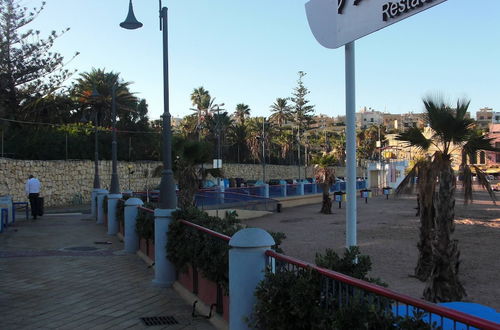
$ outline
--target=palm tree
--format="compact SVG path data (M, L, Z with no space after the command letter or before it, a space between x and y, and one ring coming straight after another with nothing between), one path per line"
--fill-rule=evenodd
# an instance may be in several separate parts
M249 106L245 104L241 103L239 104L237 104L236 107L234 114L233 113L236 122L240 124L244 124L246 117L247 119L250 115L250 110L251 110Z
M410 187L418 176L417 190L419 194L420 211L420 223L419 258L415 272L415 277L428 282L424 291L424 298L431 301L453 301L462 299L466 294L464 289L458 278L459 264L459 256L458 241L451 238L454 228L454 216L456 177L452 167L454 149L463 148L468 145L469 140L473 134L473 120L465 117L470 101L458 101L455 110L442 101L430 97L423 100L426 111L425 115L428 124L433 133L429 139L418 129L414 128L398 135L398 139L424 151L434 150L432 155L417 162L402 182L397 189L397 194L403 192Z
M207 112L207 102L209 103L211 98L208 90L203 88L205 87L201 86L194 89L190 96L192 104L195 108L191 109L197 112L197 122L198 138L200 138L200 133L202 120L203 116L205 116Z
M335 181L335 170L330 166L333 166L335 162L334 156L330 154L325 154L320 156L313 159L314 169L314 175L317 181L319 182L322 189L323 196L321 209L320 212L324 214L332 214L332 201L330 197L330 188Z
M107 72L103 69L97 69L93 68L90 72L81 73L79 78L77 78L72 93L79 103L85 104L92 103L93 107L97 112L97 122L102 126L111 126L112 120L111 110L112 96L112 91L114 85L115 87L115 95L117 116L122 117L136 111L138 101L134 94L130 92L129 88L130 82L125 82L120 79L119 73ZM91 100L90 99L93 90L96 90L99 95Z
M194 141L176 137L174 137L173 142L174 159L173 168L175 176L179 185L178 200L178 205L181 209L185 209L195 205L195 195L199 188L204 175L201 166L202 163L209 161L212 156L210 151L211 149L210 145L205 142Z
M277 98L275 102L270 106L271 112L273 113L270 117L270 121L276 123L279 128L283 127L283 126L286 122L292 118L291 113L291 106L288 105L288 100L285 98Z
M228 136L230 144L236 148L236 162L239 163L245 160L245 156L247 153L247 130L244 124L234 122L233 125L231 125Z

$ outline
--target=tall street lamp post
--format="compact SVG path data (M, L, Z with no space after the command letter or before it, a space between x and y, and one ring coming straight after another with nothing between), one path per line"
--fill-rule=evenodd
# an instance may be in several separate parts
M92 107L94 111L94 138L95 142L94 143L95 155L94 166L95 164L94 174L93 189L91 193L91 215L96 217L98 223L99 221L98 210L98 206L97 199L98 193L102 191L100 188L99 168L98 163L99 158L98 149L98 110L97 110L94 102L99 95L95 87L94 87L90 96L90 102L92 103ZM82 118L82 122L88 122L84 115Z
M112 99L111 105L112 109L112 171L111 178L110 191L108 197L108 235L116 235L119 230L119 226L117 216L117 207L118 201L122 196L120 192L119 181L117 170L117 148L116 125L116 94L117 82L115 82L112 87L111 95Z
M163 146L162 150L163 156L163 168L160 186L160 196L159 209L175 209L177 205L177 200L176 196L175 183L173 176L172 165L171 128L171 116L169 110L169 105L168 56L168 11L167 7L162 7L161 0L159 2L160 30L162 31L163 43L163 77L164 111L162 117L163 125L162 134ZM123 28L133 30L141 27L144 25L137 21L133 12L132 0L129 1L129 11L127 17L124 22L119 25Z
M110 194L120 194L119 179L117 169L117 147L116 124L116 89L117 87L115 82L112 87L112 146L112 171L110 189Z
M216 108L211 111L217 113L216 125L217 141L217 158L216 165L217 163L217 168L221 168L222 166L222 161L221 140L221 128L220 107L226 105L223 103L219 104L215 104L213 108Z
M153 283L156 285L165 287L172 286L176 279L175 267L167 258L165 247L166 243L168 227L172 220L172 212L177 208L177 200L175 183L172 168L171 124L171 116L169 112L169 94L168 71L168 11L167 7L162 7L161 0L159 0L159 6L160 28L162 32L163 52L163 78L164 110L162 117L163 123L162 135L163 143L162 153L163 155L163 168L160 186L160 195L159 208L155 210L155 276ZM127 29L136 29L144 26L135 17L132 5L132 0L130 0L128 14L124 22L120 23L121 27Z
M95 108L95 106L94 105L95 119L94 123L95 153L95 158L94 162L95 164L94 179L93 188L96 189L100 189L100 180L99 176L98 159L99 156L98 151L98 112ZM100 95L95 88L94 88L91 95L91 100L95 100Z

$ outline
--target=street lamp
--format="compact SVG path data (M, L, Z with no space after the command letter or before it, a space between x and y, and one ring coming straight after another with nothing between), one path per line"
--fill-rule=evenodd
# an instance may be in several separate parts
M94 164L95 162L94 181L93 186L94 190L99 189L100 189L100 180L99 176L98 159L99 156L98 151L98 113L96 109L94 109L95 113L94 129L95 141L95 159ZM90 96L91 100L94 100L101 95L98 92L95 87L94 87Z
M216 125L217 141L217 158L216 165L217 163L217 168L221 168L222 166L222 162L221 141L221 137L220 108L226 104L222 103L220 104L215 104L213 107L212 113L215 112L217 113Z
M265 185L266 172L265 171L266 164L265 155L265 129L266 119L267 118L263 117L262 131L261 136L257 136L257 140L261 140L260 141L262 145L262 165L263 169L262 174L262 180Z
M116 93L117 83L114 83L112 87L112 146L112 171L110 189L110 194L120 194L119 180L117 170L117 148L116 125Z
M171 127L171 116L169 112L169 93L168 70L168 30L167 25L168 11L167 7L162 7L161 0L159 0L160 31L162 31L163 43L163 77L164 111L162 116L163 124L162 134L163 146L162 150L163 156L163 168L160 186L160 194L159 209L175 209L177 205L175 182L173 177L172 164ZM137 21L133 12L132 0L129 1L129 11L127 17L124 22L120 23L120 27L127 29L137 29L144 25Z

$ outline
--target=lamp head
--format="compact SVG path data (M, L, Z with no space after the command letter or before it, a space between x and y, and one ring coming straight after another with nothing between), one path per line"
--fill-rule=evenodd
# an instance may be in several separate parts
M139 28L143 26L143 24L136 19L133 11L132 0L130 0L129 5L129 9L128 14L124 22L120 23L120 27L127 29L135 29Z

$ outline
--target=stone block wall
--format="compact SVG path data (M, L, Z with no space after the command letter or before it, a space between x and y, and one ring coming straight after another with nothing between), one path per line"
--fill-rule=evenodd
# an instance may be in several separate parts
M90 195L93 188L94 174L94 162L89 160L69 161L58 160L54 161L16 160L0 158L0 196L11 195L15 201L28 201L25 192L25 183L30 173L41 181L41 195L44 199L45 206L55 206L86 203L90 203ZM121 191L128 190L130 176L130 189L135 190L144 190L147 186L152 189L160 183L160 177L152 177L153 172L162 162L144 161L142 162L119 162L118 171ZM109 189L112 169L110 161L99 161L99 172L101 188ZM129 176L129 167L134 173Z
M93 188L94 172L94 162L89 160L68 161L60 160L51 161L27 160L16 160L4 158L0 158L0 196L11 195L15 201L28 201L25 192L25 183L30 173L40 180L42 187L41 194L44 198L45 206L57 206L86 203L90 203L90 195ZM163 164L158 161L121 162L121 160L118 164L118 171L121 190L141 191L158 187L161 177L153 177L154 170ZM262 180L262 165L256 164L232 164L228 163L223 165L224 174L226 178L240 178L258 180ZM298 166L266 165L266 180L273 179L298 179ZM109 189L111 177L111 161L99 161L99 172L101 188ZM336 168L336 176L344 176L345 168ZM306 177L313 177L313 168L309 166L306 170ZM301 167L301 178L304 178L304 168ZM210 168L211 164L206 164L205 168ZM362 175L359 169L357 175Z

